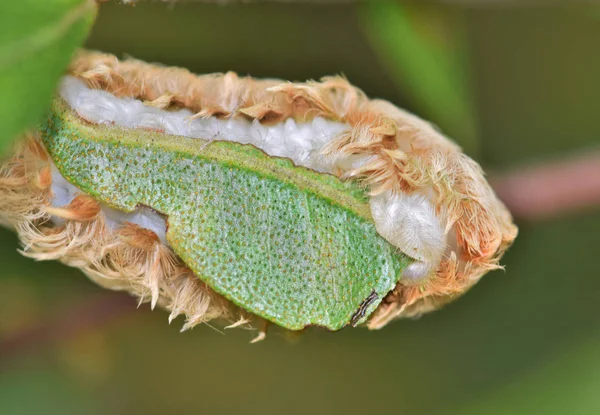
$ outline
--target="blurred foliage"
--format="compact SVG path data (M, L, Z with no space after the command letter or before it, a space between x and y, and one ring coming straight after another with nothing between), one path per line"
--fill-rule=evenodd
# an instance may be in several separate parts
M481 145L483 158L488 166L501 167L518 163L536 162L551 157L555 158L598 146L600 127L597 106L597 99L600 86L596 78L600 70L600 55L598 48L600 33L599 5L571 6L569 1L557 6L533 8L528 7L476 9L469 10L468 26L472 54L476 57L477 72L473 76L481 136L486 138Z
M47 109L59 78L66 67L75 49L83 43L96 14L96 3L91 0L21 0L17 1L2 1L0 6L0 88L2 95L0 102L0 151L4 149L17 135L36 125Z
M365 32L369 37L382 65L390 71L396 83L413 98L416 107L426 118L435 119L441 129L457 140L469 154L474 155L477 147L475 119L468 73L469 69L463 18L464 13L456 9L423 3L377 2L368 2L365 8Z
M258 345L247 344L254 334L240 330L219 332L206 325L180 335L181 319L168 326L166 313L144 306L108 324L62 334L50 339L34 339L16 355L0 356L0 413L14 414L113 413L304 413L519 414L598 414L600 328L597 307L600 289L596 259L600 219L598 210L545 222L520 223L520 237L503 260L507 271L490 273L462 299L440 311L414 321L400 321L378 332L350 328L334 334L312 329L291 343L276 331ZM484 167L508 170L515 164L597 147L600 128L595 112L600 70L600 20L592 7L440 8L441 17L461 14L478 132L478 147ZM104 4L87 46L123 55L128 54L141 59L188 67L197 72L228 71L298 80L342 72L370 96L383 97L424 116L426 109L408 84L396 81L397 63L383 61L372 36L365 36L365 9L362 5L263 4L220 6L201 4L186 5L140 4L134 7ZM31 327L61 319L83 301L103 291L76 271L53 262L37 263L16 253L17 239L8 231L1 231L0 242L0 343ZM431 113L428 117L438 126L444 123Z
M492 393L482 399L478 399L453 412L457 415L476 415L484 413L491 415L517 414L542 415L585 414L600 414L600 400L597 395L600 381L600 336L596 335L592 339L578 338L579 342L569 347L563 347L543 365L541 365L522 377Z

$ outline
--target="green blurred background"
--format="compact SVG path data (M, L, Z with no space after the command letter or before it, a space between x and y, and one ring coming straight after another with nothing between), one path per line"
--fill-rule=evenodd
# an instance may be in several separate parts
M180 335L181 319L168 326L166 313L143 304L137 311L133 297L101 290L76 271L56 263L36 263L17 254L18 240L8 231L0 230L0 414L200 413L323 414L600 414L600 328L598 321L600 298L600 208L543 219L519 220L520 236L503 260L507 271L491 273L463 298L439 311L416 320L399 321L378 332L350 328L334 334L313 329L292 340L275 330L263 343L248 345L255 333L241 330L221 331L203 325ZM433 121L457 140L472 157L493 173L509 172L515 167L599 148L600 126L597 103L600 91L600 6L568 1L547 6L520 6L510 2L446 2L442 4L367 2L230 4L140 3L136 7L104 3L86 47L182 67L201 73L230 70L255 76L300 80L341 73L372 97L382 97Z

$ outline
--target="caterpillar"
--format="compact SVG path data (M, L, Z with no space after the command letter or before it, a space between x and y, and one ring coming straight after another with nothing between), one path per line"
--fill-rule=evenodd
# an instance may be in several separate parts
M82 270L92 280L108 289L129 291L141 301L170 310L169 321L182 314L186 317L185 329L218 318L234 325L262 326L258 339L264 338L269 322L293 331L316 325L334 331L349 325L377 329L398 318L415 316L436 309L467 291L488 271L500 267L499 259L518 234L510 214L487 183L479 166L429 123L382 100L372 100L342 77L327 77L318 82L295 83L225 74L196 75L184 69L160 66L92 51L79 51L66 72L45 122L17 144L14 153L0 165L0 221L18 233L24 255L41 260L57 260Z

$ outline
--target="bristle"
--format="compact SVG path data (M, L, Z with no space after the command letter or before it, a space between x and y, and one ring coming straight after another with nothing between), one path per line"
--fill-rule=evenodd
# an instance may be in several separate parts
M125 242L135 248L141 249L146 251L150 251L154 249L156 245L160 243L160 239L156 233L148 229L143 228L133 223L125 222L118 230L118 236Z
M68 206L62 208L58 207L47 206L44 209L48 214L65 219L80 221L88 221L94 219L99 213L101 209L99 203L95 201L92 197L82 194L78 194L71 202ZM45 169L50 170L49 167Z
M37 177L37 180L34 180L33 185L40 189L41 190L48 189L50 186L52 182L52 175L50 166L45 166L39 173Z

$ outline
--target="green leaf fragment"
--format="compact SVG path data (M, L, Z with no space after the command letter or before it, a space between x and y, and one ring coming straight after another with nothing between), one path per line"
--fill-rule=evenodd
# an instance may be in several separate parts
M272 157L251 146L228 142L213 142L166 135L158 132L84 123L59 101L42 132L44 142L59 171L72 183L101 202L125 211L131 211L139 205L148 206L168 216L167 240L174 251L206 284L242 308L288 329L297 330L314 324L336 331L350 323L354 325L364 322L400 278L401 270L411 261L376 233L364 190L354 184L293 165L290 160Z
M0 90L2 94L0 101L0 151L4 149L15 137L40 121L48 108L58 80L68 63L75 49L81 45L88 33L95 16L97 7L96 2L92 0L20 0L0 2Z

